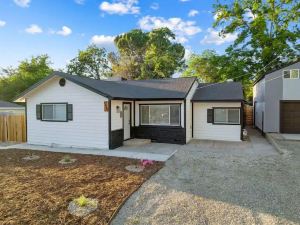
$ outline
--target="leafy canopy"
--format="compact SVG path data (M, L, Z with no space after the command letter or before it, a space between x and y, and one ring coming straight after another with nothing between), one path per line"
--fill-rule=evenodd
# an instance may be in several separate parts
M14 99L18 95L29 87L47 76L54 71L50 68L51 63L48 55L41 55L39 56L33 57L20 62L19 66L16 68L12 68L2 69L0 79L0 99L10 101Z
M109 54L109 59L112 65L112 71L114 75L118 75L130 79L137 79L160 78L171 77L175 71L183 65L183 60L185 51L183 46L179 43L175 43L175 35L167 28L158 28L160 29L155 29L149 32L143 32L142 30L136 29L124 34L117 36L115 40L115 44L118 50L118 54L114 53Z
M71 74L82 76L91 77L89 78L99 79L110 76L111 75L111 71L109 66L108 63L106 50L104 48L100 48L95 45L90 45L84 50L80 50L75 58L73 58L67 66L67 72Z
M269 70L280 66L283 62L291 60L296 57L299 57L300 51L300 46L299 42L300 34L299 24L300 12L300 0L234 0L233 3L221 3L221 1L214 5L215 11L217 18L213 27L222 27L221 35L225 35L229 33L238 33L238 37L235 41L226 51L232 57L245 62L249 65L248 72L259 75Z
M233 59L227 55L219 55L213 50L205 50L199 55L193 54L187 62L187 69L184 71L183 76L189 76L187 77L193 76L197 77L202 82L212 83L223 82L230 80L242 82L244 86L244 93L246 98L250 99L252 95L251 84L249 77L245 72L245 68L248 66L242 61Z

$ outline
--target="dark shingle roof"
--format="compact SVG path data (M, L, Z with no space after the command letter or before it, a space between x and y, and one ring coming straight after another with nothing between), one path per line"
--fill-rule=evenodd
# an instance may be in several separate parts
M166 79L146 80L139 80L117 81L97 80L85 77L77 76L61 72L55 72L50 76L49 76L40 82L36 84L21 94L22 96L41 84L54 76L60 76L92 91L112 99L134 99L138 100L147 99L184 99L188 93L192 85L196 80L196 78L170 78Z
M239 82L226 82L222 83L203 83L199 84L199 85L193 97L192 96L192 101L242 101L243 99L243 93L242 84Z
M0 100L0 108L23 108L23 106L13 103L4 101L2 100Z

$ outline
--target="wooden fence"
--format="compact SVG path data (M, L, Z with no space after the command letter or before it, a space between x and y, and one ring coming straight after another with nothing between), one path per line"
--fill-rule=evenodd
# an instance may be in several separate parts
M249 105L244 105L244 121L246 126L252 126L253 124L253 107Z
M25 115L23 114L19 115L11 114L0 114L0 142L25 142L26 140L26 124Z

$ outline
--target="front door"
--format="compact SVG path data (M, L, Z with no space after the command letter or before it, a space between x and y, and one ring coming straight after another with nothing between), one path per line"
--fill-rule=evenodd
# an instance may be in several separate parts
M130 139L131 137L130 133L131 127L131 103L124 103L123 106L123 120L124 136L124 140Z

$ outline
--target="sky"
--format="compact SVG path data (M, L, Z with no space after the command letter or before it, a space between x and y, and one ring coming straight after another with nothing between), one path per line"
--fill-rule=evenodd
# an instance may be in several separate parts
M192 53L200 53L206 49L214 49L219 53L223 53L227 46L231 44L236 38L237 34L230 34L224 38L219 37L218 33L219 29L212 28L215 16L213 13L213 5L215 0L103 0L0 0L0 67L5 68L9 66L17 66L20 61L30 57L42 54L47 54L50 56L54 69L63 69L69 61L76 56L78 50L85 49L88 45L93 43L101 47L105 47L109 51L115 51L113 40L115 36L129 31L133 29L139 28L145 31L149 31L154 28L163 27L169 27L176 35L176 40L184 45L186 52L186 57Z

